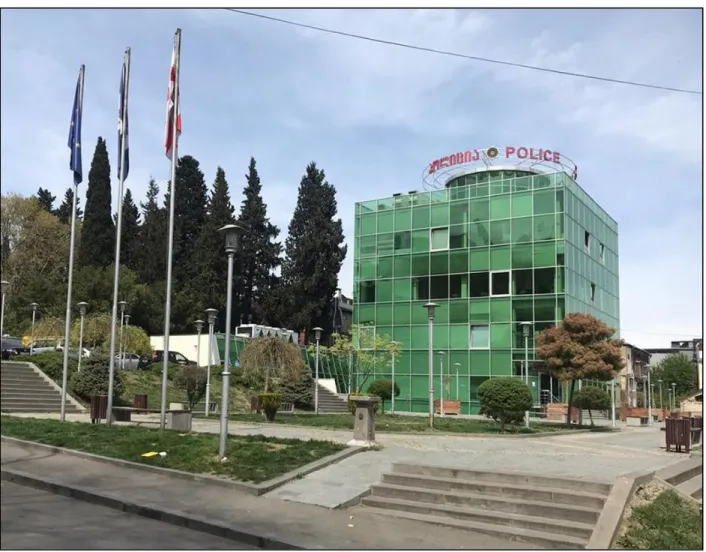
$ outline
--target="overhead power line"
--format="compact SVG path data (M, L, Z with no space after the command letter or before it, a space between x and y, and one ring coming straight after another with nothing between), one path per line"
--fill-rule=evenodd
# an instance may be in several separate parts
M611 78L560 70L501 60L487 58L409 44L346 32L302 23L262 14L234 8L222 8L235 13L317 31L371 42L437 54L477 61L538 71L572 77L647 88L696 95L702 95L701 91L645 83Z

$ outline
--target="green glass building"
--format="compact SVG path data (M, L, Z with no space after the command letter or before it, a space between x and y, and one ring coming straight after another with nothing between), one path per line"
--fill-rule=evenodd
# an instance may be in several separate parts
M530 167L496 168L489 165L480 170L453 175L432 191L414 192L356 204L354 248L354 322L380 335L388 335L402 344L403 354L396 360L395 379L401 391L396 401L397 411L428 412L429 336L426 302L437 303L434 326L435 398L439 399L443 384L444 399L461 400L463 414L478 414L477 387L491 376L521 376L526 351L520 323L531 322L532 333L528 341L529 378L537 404L549 401L549 394L560 400L562 394L556 381L531 369L537 333L560 322L567 312L590 313L619 329L618 224L565 172L541 173ZM390 367L380 367L375 377L390 377Z

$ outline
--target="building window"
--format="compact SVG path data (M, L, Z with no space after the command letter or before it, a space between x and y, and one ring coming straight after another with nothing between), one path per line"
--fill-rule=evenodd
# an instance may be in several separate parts
M489 272L472 272L470 275L470 283L469 287L470 297L474 298L483 297L489 297Z
M533 292L533 269L520 269L518 270L513 270L512 274L513 284L513 295L531 295Z
M372 280L373 281L361 281L359 284L359 303L374 303L376 299L376 281Z
M599 243L600 259L602 263L605 263L605 247L603 243Z
M587 231L585 231L584 234L584 240L586 252L590 253L590 233Z
M445 250L449 249L449 230L447 226L442 228L434 228L430 229L430 248L432 251Z
M472 325L468 328L470 329L469 342L469 348L474 349L489 349L490 335L489 325Z
M510 271L499 271L497 272L491 272L490 291L490 296L505 296L510 295Z
M590 298L591 302L594 302L595 300L596 288L596 284L595 283L591 283L590 286Z

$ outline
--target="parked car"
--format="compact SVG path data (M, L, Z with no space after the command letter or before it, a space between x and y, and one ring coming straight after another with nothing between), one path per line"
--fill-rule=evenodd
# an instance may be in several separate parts
M143 357L136 353L122 353L122 360L119 355L115 355L115 361L116 365L119 369L132 370L136 370L144 367L146 363Z
M2 360L8 360L15 356L23 354L29 354L29 348L25 347L22 343L22 339L8 337L4 337L1 344L2 354Z
M196 362L188 359L182 354L178 352L173 351L169 351L169 362L182 365L197 365ZM164 354L164 350L155 350L153 354L152 363L158 363L163 361Z
M83 348L82 354L82 358L88 358L92 355L89 349ZM78 358L78 349L71 349L70 347L69 352L69 356L73 357L74 358ZM57 351L63 351L63 346L59 344L56 348Z
M36 340L32 346L31 349L33 355L56 351L59 346L57 343L52 340Z

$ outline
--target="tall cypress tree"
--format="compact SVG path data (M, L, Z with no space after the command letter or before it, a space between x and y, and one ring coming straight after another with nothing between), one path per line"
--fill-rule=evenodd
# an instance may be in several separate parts
M73 198L74 192L73 187L69 187L66 191L63 201L60 206L56 209L54 213L63 224L70 224L71 220L71 214L73 206ZM80 208L80 196L77 200L77 219L79 219L83 216L83 212Z
M245 197L241 206L239 222L243 227L239 251L235 258L239 271L239 279L237 287L239 294L239 304L238 313L244 323L259 323L263 317L263 306L264 298L271 285L271 273L281 262L279 256L282 250L281 244L275 241L279 233L279 228L270 223L267 213L267 208L261 196L262 185L257 171L255 159L251 157L248 173L246 177L247 183L243 191Z
M224 238L218 231L221 227L234 222L234 208L231 202L228 185L225 174L222 168L218 167L216 176L208 202L206 222L202 227L197 240L194 256L194 265L198 269L191 283L193 296L198 302L197 309L202 312L205 308L215 308L219 310L218 327L220 331L225 330L225 318L227 270L227 259L224 247ZM236 263L235 268L239 271Z
M86 204L79 255L79 262L81 266L92 266L105 267L110 265L114 262L115 246L115 228L113 222L111 203L111 187L109 158L105 140L99 136L88 177L88 182L86 196Z
M41 187L38 190L36 197L41 207L47 212L52 213L53 211L53 204L56 198L56 197L52 195L50 191Z
M296 330L304 330L308 335L312 327L321 326L327 336L332 330L333 298L338 286L338 277L347 249L345 245L341 219L337 217L337 205L334 186L326 181L324 171L317 168L313 161L308 165L299 187L297 203L289 227L289 235L286 241L286 257L282 267L282 278L287 294L291 299L290 321Z
M122 205L121 238L121 266L136 270L139 264L138 258L139 254L138 250L140 239L139 233L140 229L139 212L138 208L135 204L132 195L131 191L128 187L125 192ZM114 221L117 226L117 212L114 216Z
M139 233L138 264L137 269L141 282L148 284L153 284L166 278L166 255L167 239L166 214L164 209L160 208L157 200L159 193L159 187L154 179L150 179L146 196L146 202L140 204L142 212L142 222Z

